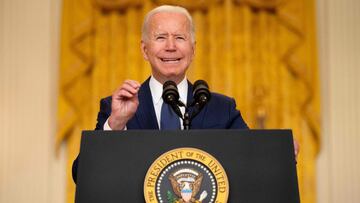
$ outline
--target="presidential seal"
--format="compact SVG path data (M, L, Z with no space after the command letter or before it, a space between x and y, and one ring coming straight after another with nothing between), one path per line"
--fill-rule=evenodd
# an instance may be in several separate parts
M179 148L167 152L161 155L150 167L146 175L144 183L144 195L147 203L226 203L228 198L229 190L229 183L224 169L218 161L212 156L206 152L195 148Z

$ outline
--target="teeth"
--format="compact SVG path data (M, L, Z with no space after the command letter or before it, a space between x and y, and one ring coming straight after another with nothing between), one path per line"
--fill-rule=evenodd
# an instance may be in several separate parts
M180 61L180 59L160 59L164 62L176 62Z

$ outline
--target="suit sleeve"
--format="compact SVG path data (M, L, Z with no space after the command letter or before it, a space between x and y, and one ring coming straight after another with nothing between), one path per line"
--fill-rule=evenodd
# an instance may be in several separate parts
M226 127L229 129L249 129L248 125L246 123L242 117L242 116L239 110L236 109L236 103L234 99L231 99L231 101L229 107L229 126Z
M75 184L77 183L77 171L79 159L79 154L73 162L72 167L72 177Z
M103 127L106 121L110 115L111 111L111 97L107 97L107 98L101 100L100 103L100 110L98 114L96 127L95 130L103 130Z

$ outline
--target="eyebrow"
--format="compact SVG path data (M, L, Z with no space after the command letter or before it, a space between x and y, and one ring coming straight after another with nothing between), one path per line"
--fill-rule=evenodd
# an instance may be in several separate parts
M167 36L169 34L167 33L154 33L154 36Z
M176 34L162 33L154 33L153 37L154 35L155 37L160 36L167 36L172 35L176 37L181 36L187 38L187 35L185 34Z

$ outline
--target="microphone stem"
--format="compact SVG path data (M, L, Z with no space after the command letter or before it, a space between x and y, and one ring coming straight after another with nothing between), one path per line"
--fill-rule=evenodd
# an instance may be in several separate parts
M186 111L184 115L183 123L184 129L185 130L189 130L190 128L190 119L188 111Z

